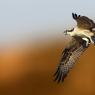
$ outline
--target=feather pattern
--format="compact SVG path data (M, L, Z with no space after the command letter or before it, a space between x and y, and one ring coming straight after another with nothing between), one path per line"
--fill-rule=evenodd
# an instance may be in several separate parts
M64 81L64 79L67 75L70 70L73 66L80 56L86 49L88 47L83 47L85 46L81 44L83 44L83 39L82 41L81 37L73 37L72 41L69 43L69 47L68 45L64 50L62 54L62 57L59 65L55 74L54 73L55 79L55 81L61 82L59 81Z
M85 16L83 16L72 13L72 16L75 21L76 19L77 25L78 27L84 29L89 29L92 30L90 29L95 28L95 24L94 21Z

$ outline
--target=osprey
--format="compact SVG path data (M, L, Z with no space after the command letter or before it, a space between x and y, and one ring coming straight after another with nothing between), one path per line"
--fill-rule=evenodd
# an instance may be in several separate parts
M60 61L60 63L55 74L54 73L55 79L55 81L61 82L59 81L64 81L64 79L67 75L70 70L76 62L77 60L80 56L90 45L90 44L94 44L95 42L95 32L94 27L95 29L95 24L92 20L85 16L81 16L73 13L72 14L73 19L77 22L77 26L74 28L70 30L66 30L64 33L66 34L64 35L70 35L72 38L71 42L66 46L62 53L62 57Z

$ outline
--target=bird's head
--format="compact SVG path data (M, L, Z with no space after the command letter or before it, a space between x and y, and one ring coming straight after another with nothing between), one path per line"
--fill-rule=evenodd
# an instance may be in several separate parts
M66 30L64 31L64 35L71 35L74 30L74 28L70 30Z

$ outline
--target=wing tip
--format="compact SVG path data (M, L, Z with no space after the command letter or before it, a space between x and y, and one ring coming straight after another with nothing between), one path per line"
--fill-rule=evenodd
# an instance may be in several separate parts
M76 14L77 13L72 13L73 20L74 18L75 20L79 18L81 16Z
M68 74L66 74L61 71L60 71L59 67L56 72L55 72L53 76L54 76L54 81L58 83L63 82L64 82L64 80L67 75Z

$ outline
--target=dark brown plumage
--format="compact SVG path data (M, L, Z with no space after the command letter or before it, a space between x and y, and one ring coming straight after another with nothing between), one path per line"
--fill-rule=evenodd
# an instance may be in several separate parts
M89 18L88 17L79 15L72 13L73 20L74 19L75 19L77 23L77 26L80 28L92 30L90 29L95 28L95 24L94 21Z

